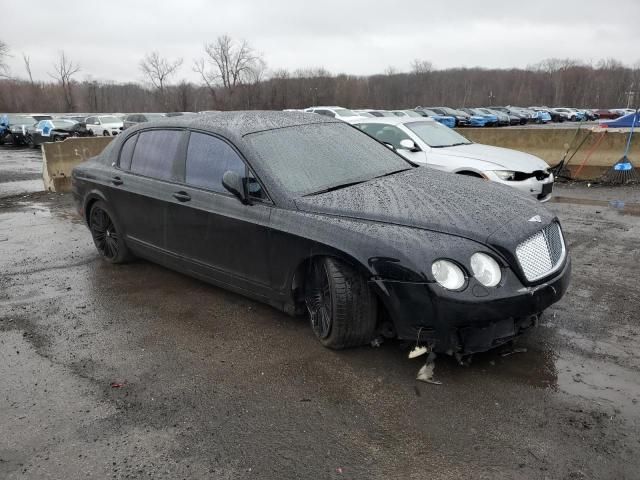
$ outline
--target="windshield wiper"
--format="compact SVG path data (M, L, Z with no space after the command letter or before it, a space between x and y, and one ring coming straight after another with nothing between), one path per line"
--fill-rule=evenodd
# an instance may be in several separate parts
M397 170L387 173L374 177L372 178L380 178L393 175L399 173L409 170L411 170L411 168L405 168Z
M458 142L460 143L455 143L451 145L448 146L453 146L468 145L472 143L470 142Z
M359 184L364 183L369 180L360 180L358 181L350 182L333 186L320 190L316 191L303 195L304 197L316 195L333 191Z

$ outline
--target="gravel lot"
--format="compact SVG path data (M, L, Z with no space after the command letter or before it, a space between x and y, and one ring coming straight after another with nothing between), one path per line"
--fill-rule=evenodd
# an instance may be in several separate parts
M640 297L637 293L640 258L640 189L558 185L552 208L562 220L573 257L573 281L566 298L549 310L541 326L520 341L529 351L504 357L498 351L475 356L470 366L462 367L449 358L439 358L435 371L443 386L421 384L413 380L422 360L408 360L400 345L391 341L380 347L333 352L319 346L304 319L291 318L269 307L143 261L121 266L109 266L98 258L87 230L74 213L69 195L39 193L39 151L0 147L0 471L0 478L184 478L515 479L637 479L640 468Z

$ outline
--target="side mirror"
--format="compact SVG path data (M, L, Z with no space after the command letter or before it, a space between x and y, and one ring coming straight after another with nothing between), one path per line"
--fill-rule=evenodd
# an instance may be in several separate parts
M245 179L236 172L232 171L226 171L223 175L222 180L222 184L224 188L235 196L244 204L249 204L248 196Z
M409 139L404 139L400 141L400 147L403 149L408 150L412 152L417 152L421 151L420 149L413 140Z

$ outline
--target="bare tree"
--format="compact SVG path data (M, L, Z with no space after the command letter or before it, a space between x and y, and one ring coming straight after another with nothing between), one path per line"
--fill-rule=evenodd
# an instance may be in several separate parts
M259 53L254 50L246 41L235 41L227 35L221 35L213 43L205 44L204 48L206 57L195 61L194 70L199 73L206 86L212 91L219 85L232 94L238 86L244 83L259 80L266 68L266 64Z
M34 84L32 73L31 65L30 61L30 57L25 54L26 53L22 53L22 56L26 71L28 75L30 84Z
M80 66L67 58L64 51L60 51L58 57L57 61L53 63L54 72L50 72L49 76L58 81L62 88L64 96L66 111L73 111L74 105L72 91L72 78L76 73L80 71Z
M9 48L7 44L0 39L0 78L9 78L9 68L7 63L7 59L10 55L9 52Z
M411 63L411 69L412 73L417 74L425 74L430 72L433 70L433 66L431 62L426 60L414 59Z
M177 71L183 62L182 57L172 61L160 56L158 52L154 51L146 54L140 62L140 68L141 70L160 95L162 102L166 109L166 88L170 79Z

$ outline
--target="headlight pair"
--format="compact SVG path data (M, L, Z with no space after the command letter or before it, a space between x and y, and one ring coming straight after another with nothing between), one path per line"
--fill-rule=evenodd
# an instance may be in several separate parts
M487 287L494 287L498 285L501 279L501 270L499 264L491 256L478 252L471 256L470 263L473 275L481 284ZM446 289L451 290L459 290L465 285L466 279L466 275L462 268L450 260L441 259L436 261L432 264L432 273L437 282Z

